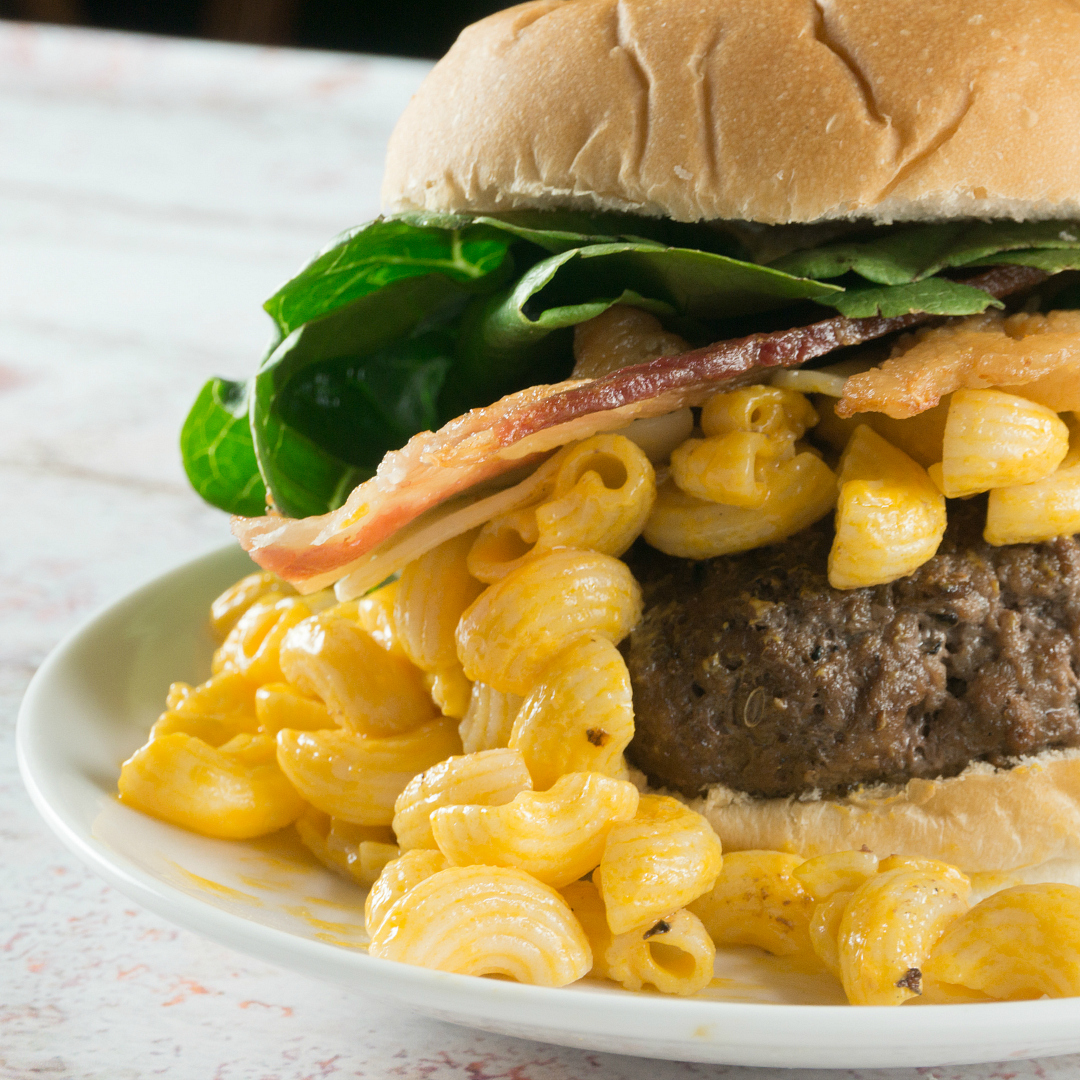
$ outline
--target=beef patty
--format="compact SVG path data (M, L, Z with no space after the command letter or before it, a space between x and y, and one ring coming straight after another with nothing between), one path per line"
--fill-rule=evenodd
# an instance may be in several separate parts
M861 784L955 775L974 759L1002 766L1017 756L1080 745L1080 541L1076 536L1039 544L993 548L981 539L986 499L949 503L949 529L937 555L911 575L888 585L844 591L829 587L826 566L833 530L827 520L781 545L698 563L666 556L639 543L626 558L646 592L645 618L623 646L633 686L636 731L626 755L653 783L694 796L715 782L760 796L790 796L812 791L834 796Z

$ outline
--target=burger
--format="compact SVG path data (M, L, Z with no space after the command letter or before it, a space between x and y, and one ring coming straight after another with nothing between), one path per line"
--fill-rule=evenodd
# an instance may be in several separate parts
M661 471L700 422L700 409L715 393L765 382L810 393L819 419L804 449L831 464L861 422L925 467L939 463L949 394L990 388L1037 403L1071 425L1080 400L1080 70L1080 10L1062 0L892 0L531 0L470 26L428 76L391 136L383 192L386 216L342 235L266 302L275 335L255 375L244 383L213 379L200 393L181 435L188 476L205 499L235 514L234 532L255 560L307 593L336 584L339 599L362 595L434 545L487 522L555 449L601 432L635 432ZM986 492L947 488L946 531L915 567L892 580L852 586L829 580L833 503L786 529L760 532L740 550L683 549L649 532L624 556L644 588L645 613L622 647L632 680L636 728L626 756L649 787L677 794L707 816L728 850L771 849L813 854L860 848L937 858L1002 881L1080 879L1080 498L1028 542L988 542ZM588 349L599 328L611 348Z

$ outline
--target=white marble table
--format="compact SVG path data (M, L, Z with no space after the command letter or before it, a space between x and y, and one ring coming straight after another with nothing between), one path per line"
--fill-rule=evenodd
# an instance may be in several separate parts
M187 487L178 458L177 433L186 408L207 375L246 375L268 331L260 301L337 231L375 214L383 150L392 124L427 67L415 62L214 45L0 23L0 1037L0 1078L290 1080L329 1076L485 1080L620 1080L712 1076L748 1079L754 1070L645 1061L544 1046L446 1026L257 962L174 927L138 908L90 874L46 831L21 788L12 752L15 712L30 675L59 637L95 607L140 581L228 538L225 516L203 506ZM1080 1073L1079 1058L918 1071L941 1080L1064 1078ZM814 1074L899 1080L915 1071Z

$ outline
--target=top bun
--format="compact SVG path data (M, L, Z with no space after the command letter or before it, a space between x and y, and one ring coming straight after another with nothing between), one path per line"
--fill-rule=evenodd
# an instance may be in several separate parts
M1080 8L1071 0L531 0L469 26L425 80L391 138L382 199L389 210L494 212L526 207L616 210L683 221L746 220L772 224L855 218L882 223L967 216L1041 219L1080 216Z

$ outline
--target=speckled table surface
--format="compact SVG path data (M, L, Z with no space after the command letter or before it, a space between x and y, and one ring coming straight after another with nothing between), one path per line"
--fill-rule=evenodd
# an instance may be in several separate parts
M421 63L170 41L0 23L0 619L0 1077L130 1080L152 1077L281 1080L334 1076L554 1080L753 1076L754 1070L639 1060L557 1048L450 1027L235 954L144 912L88 872L48 833L23 791L14 762L13 733L18 702L34 670L57 640L91 610L150 576L228 539L227 522L187 490L175 442L185 408L207 375L245 375L268 332L259 303L338 230L375 214L384 145L393 122L427 68ZM918 1071L918 1075L948 1079L1062 1077L1080 1074L1080 1058ZM900 1080L914 1071L801 1074Z

